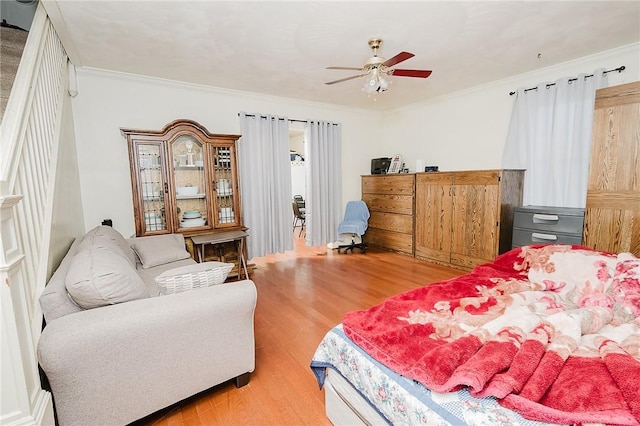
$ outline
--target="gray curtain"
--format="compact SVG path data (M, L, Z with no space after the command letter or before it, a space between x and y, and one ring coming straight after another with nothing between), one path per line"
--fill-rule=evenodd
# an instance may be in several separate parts
M291 200L291 185L288 120L284 117L256 114L246 114L244 112L239 114L242 136L238 143L238 157L243 219L244 225L248 227L247 250L249 259L272 253L282 252L293 249L293 237L291 225L293 220L293 214Z
M341 124L321 121L307 121L305 128L305 161L307 165L307 197L305 205L306 221L306 245L311 246L324 245L337 239L337 229L342 217L342 201Z
M594 71L593 77L587 77L583 73L573 80L568 77L557 80L552 86L542 82L535 90L526 91L522 88L518 90L514 106L503 157L503 168L526 169L523 197L523 205L530 205L585 208L591 147L592 127L594 111L595 91L599 88L607 86L607 79L603 69Z

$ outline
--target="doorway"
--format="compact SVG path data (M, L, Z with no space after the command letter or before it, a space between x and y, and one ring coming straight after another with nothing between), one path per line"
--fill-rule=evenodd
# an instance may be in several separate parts
M289 129L290 162L291 170L291 197L294 217L293 226L294 238L304 238L305 234L305 216L306 182L305 143L304 136L305 138L304 123L294 122L289 122Z

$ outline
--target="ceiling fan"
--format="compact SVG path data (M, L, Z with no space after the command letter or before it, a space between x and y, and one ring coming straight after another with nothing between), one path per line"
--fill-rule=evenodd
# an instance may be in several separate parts
M382 44L382 39L378 38L371 38L368 43L373 52L374 56L368 59L361 68L353 67L341 67L335 66L327 67L326 69L361 71L360 74L324 83L329 85L367 76L363 90L368 93L383 92L388 89L389 82L384 76L392 76L426 78L430 76L432 72L431 70L421 70L397 69L391 68L399 63L412 58L414 54L407 52L401 52L388 60L378 55L378 50Z

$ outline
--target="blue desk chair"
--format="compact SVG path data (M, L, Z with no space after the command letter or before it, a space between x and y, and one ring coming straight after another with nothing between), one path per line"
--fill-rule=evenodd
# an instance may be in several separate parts
M343 248L345 253L355 248L359 248L363 254L366 250L367 246L364 241L364 235L368 227L368 221L370 214L365 201L349 201L346 206L344 220L338 225L339 245L337 247L339 254ZM345 234L347 237L345 241Z

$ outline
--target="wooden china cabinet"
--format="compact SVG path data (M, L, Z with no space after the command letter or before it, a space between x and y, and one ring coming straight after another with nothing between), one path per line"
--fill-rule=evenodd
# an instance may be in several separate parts
M181 233L185 235L188 249L194 254L190 236L242 229L239 190L236 157L236 143L240 135L211 134L202 125L190 120L175 120L160 130L121 129L122 134L128 142L136 232L136 236L142 236L172 233ZM206 260L232 261L237 252L233 254L234 246L225 247L211 247Z

